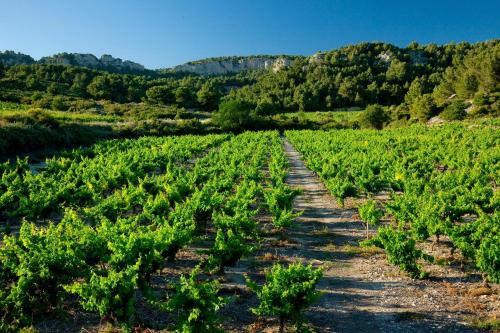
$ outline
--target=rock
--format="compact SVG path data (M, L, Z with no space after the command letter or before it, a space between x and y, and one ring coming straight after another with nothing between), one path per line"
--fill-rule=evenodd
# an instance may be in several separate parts
M324 64L325 62L324 57L325 59L325 54L323 53L318 52L309 57L308 61L310 62L308 63L312 63L320 65Z
M37 63L52 64L57 64L77 66L85 67L98 70L106 70L112 72L124 73L135 72L142 72L146 70L143 65L130 61L124 61L119 58L115 58L110 55L103 55L99 58L92 54L68 53L61 53L47 57L42 57Z
M250 70L266 69L276 71L291 65L293 61L291 58L287 57L255 56L249 57L235 57L213 58L192 62L176 66L172 68L173 71L194 73L201 75L217 75L240 72Z
M6 50L8 51L2 52L0 52L0 62L5 66L10 66L24 64L31 64L35 63L35 61L32 57L28 55Z
M390 51L386 51L381 53L376 57L378 58L383 62L387 64L389 64L392 60L393 56L391 52Z

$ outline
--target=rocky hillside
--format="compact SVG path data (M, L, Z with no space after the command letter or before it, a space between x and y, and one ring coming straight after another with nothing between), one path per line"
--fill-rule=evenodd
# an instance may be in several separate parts
M60 53L49 57L43 57L37 62L47 64L58 64L78 66L101 70L105 70L113 72L127 73L136 72L142 72L146 70L143 65L130 61L112 57L111 55L103 55L99 58L91 54L69 53Z
M212 58L191 62L173 67L171 70L177 72L185 72L203 75L217 75L240 72L249 70L268 69L275 71L287 66L291 65L296 57L288 56L250 56L246 57L230 57Z
M17 53L13 51L7 51L3 52L0 52L0 62L5 66L9 66L21 64L32 64L36 62L31 56L20 53Z
M35 63L46 64L56 64L76 66L99 70L103 70L116 73L143 73L148 71L143 65L130 61L112 57L111 55L103 55L99 58L91 54L69 53L60 53L52 56L44 57L37 61L32 58L31 56L11 51L6 51L4 52L0 52L0 60L5 66L9 66L23 64L31 64Z
M242 56L210 58L201 60L193 61L173 67L169 69L159 70L160 72L181 73L190 73L200 75L221 75L251 70L257 70L264 69L276 71L284 67L290 66L298 56L289 56L257 55L255 56ZM0 52L0 61L6 66L37 63L42 64L53 64L77 66L117 73L143 74L147 72L153 75L154 71L146 69L143 65L130 61L112 57L111 55L103 55L99 58L92 54L72 53L66 53L66 52L44 57L37 61L28 55L11 51Z

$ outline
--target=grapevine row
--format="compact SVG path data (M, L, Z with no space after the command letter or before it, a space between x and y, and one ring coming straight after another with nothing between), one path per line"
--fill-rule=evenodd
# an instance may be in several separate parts
M497 129L486 127L467 128L463 125L453 124L435 128L417 126L409 128L380 131L366 131L342 130L325 132L321 131L290 131L285 134L304 157L308 167L315 171L332 194L342 204L345 198L359 196L372 196L384 191L389 191L390 199L382 209L394 222L394 227L379 229L378 238L371 242L385 249L389 258L400 258L396 263L414 277L422 277L426 275L415 261L421 259L434 260L416 249L416 243L447 236L451 240L454 248L460 250L463 256L470 260L494 282L500 282L500 192L497 187L500 182L500 135ZM367 205L360 212L365 213L367 220L377 220L378 208Z

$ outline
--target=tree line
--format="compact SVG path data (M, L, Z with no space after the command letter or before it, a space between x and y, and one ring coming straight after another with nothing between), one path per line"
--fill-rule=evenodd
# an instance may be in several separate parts
M119 103L145 103L201 109L207 111L226 110L228 104L234 112L242 111L248 117L263 117L283 112L331 110L356 106L363 108L372 105L385 106L384 113L377 118L398 122L411 120L424 121L439 114L448 119L459 119L465 117L464 109L473 104L477 114L489 114L498 112L499 99L500 47L499 39L474 44L466 43L439 45L434 44L420 45L414 42L403 48L385 43L361 43L318 54L313 57L296 57L292 65L276 72L262 70L215 76L202 76L184 73L160 72L153 76L110 73L72 66L40 64L26 64L0 68L0 99L20 102L33 103L58 109L68 109L73 101L82 99L107 100Z

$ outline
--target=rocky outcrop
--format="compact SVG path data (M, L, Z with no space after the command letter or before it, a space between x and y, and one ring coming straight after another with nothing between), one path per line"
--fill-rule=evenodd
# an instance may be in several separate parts
M252 57L232 57L208 59L179 65L172 68L172 71L193 73L201 75L217 75L240 72L249 70L268 69L275 71L277 71L292 64L294 60L290 57L277 57L256 56Z
M7 51L3 52L0 52L0 62L5 66L10 66L24 64L31 64L35 63L35 60L30 56L25 54L19 53L17 53L13 51Z
M325 63L325 54L323 53L317 52L319 53L316 53L311 56L310 56L308 60L310 64L314 64L321 65Z
M394 57L391 51L387 50L389 51L385 51L377 55L377 58L381 61L388 65L392 61Z
M103 70L118 73L142 73L148 71L145 67L140 64L131 61L123 60L119 58L115 58L110 55L103 55L99 58L98 58L92 54L68 53L61 53L47 57L43 57L37 61L30 56L12 51L7 51L3 52L0 52L0 62L5 66L11 66L25 64L33 64L37 63L44 64L52 64L76 66L99 70Z
M143 65L130 61L124 61L119 58L115 58L110 55L103 55L99 58L91 54L69 53L60 53L52 56L42 58L37 62L47 64L56 64L77 66L100 70L105 70L113 72L125 73L134 72L141 72L146 70Z

